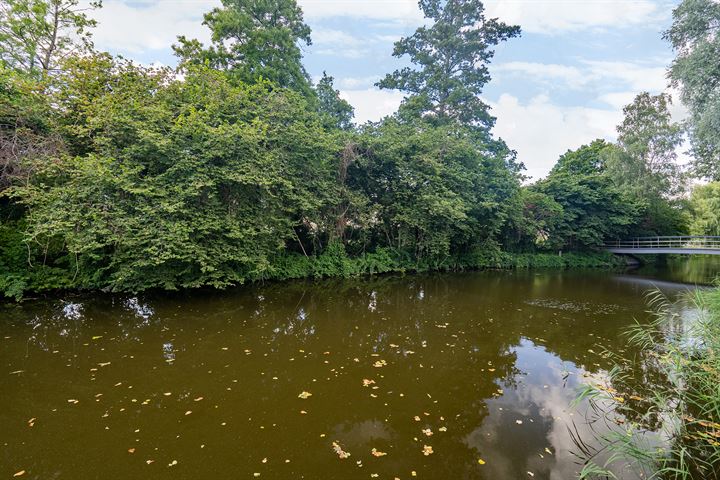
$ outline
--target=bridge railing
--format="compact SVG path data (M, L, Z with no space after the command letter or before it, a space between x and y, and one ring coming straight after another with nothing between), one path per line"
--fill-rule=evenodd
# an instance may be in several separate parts
M604 247L609 248L638 249L650 249L654 248L663 249L671 248L678 249L715 249L720 250L720 236L658 236L654 237L641 237L607 242Z

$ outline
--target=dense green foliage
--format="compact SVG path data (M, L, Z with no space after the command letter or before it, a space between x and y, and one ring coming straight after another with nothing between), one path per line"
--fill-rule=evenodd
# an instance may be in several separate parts
M693 235L703 235L720 236L720 182L715 182L709 184L696 186L693 191L689 203L689 209L691 217L689 233Z
M679 129L669 121L666 98L641 95L627 110L618 145L598 141L563 155L547 179L525 186L514 152L492 134L493 119L479 96L490 77L487 70L496 44L519 35L519 29L485 17L482 3L476 0L420 1L428 23L396 44L395 55L408 56L413 66L393 73L380 82L383 88L397 88L408 94L399 112L379 122L355 127L352 106L342 99L328 74L313 86L302 64L300 45L311 43L310 31L295 0L227 0L204 17L213 37L209 47L181 37L175 49L181 60L178 70L148 68L89 49L91 23L78 13L62 27L80 30L81 36L69 36L54 51L51 69L12 60L18 42L6 36L0 42L0 290L15 298L26 292L65 288L86 288L125 291L229 286L255 280L441 269L530 267L607 266L614 262L596 251L607 241L634 234L678 233L684 229L674 198L679 190L671 165ZM76 6L72 0L15 0L13 13L37 6L36 27L43 30L47 5ZM644 188L628 188L628 175L643 179Z
M690 111L689 128L695 171L698 175L709 179L720 180L720 61L720 4L715 0L683 0L673 13L674 24L665 34L677 53L668 75L676 87L680 88L683 101Z

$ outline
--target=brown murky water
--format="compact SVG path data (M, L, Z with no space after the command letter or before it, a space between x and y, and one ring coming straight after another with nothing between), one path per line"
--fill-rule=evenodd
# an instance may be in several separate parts
M576 272L487 272L274 284L221 293L147 297L83 296L0 307L0 480L24 470L23 479L214 479L218 478L317 479L568 479L580 469L571 432L584 432L583 407L569 408L579 383L601 376L610 365L596 344L620 351L626 346L620 331L644 313L643 292L662 275L656 271L649 276L580 271ZM669 292L680 288L674 283L662 283Z

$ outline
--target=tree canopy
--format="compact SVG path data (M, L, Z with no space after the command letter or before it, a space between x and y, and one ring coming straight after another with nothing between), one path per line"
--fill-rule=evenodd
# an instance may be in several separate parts
M31 74L47 73L55 69L62 60L74 54L85 52L92 49L91 30L97 23L86 16L86 12L101 5L100 1L89 2L86 7L80 6L79 0L4 0L0 5L0 60L13 69Z
M681 98L690 111L689 130L693 153L693 164L696 175L709 179L720 180L720 61L720 3L714 0L683 0L673 12L673 25L664 35L671 43L677 55L669 70L669 76L674 86L679 87L681 91Z
M429 118L441 124L453 121L487 130L492 127L494 120L480 96L486 83L490 80L488 66L494 55L493 47L503 41L520 35L520 27L508 25L496 19L486 18L483 3L478 0L419 0L419 6L431 25L419 27L412 36L403 38L395 43L393 55L397 57L408 57L413 66L400 69L388 75L377 84L380 88L399 90L408 94L403 103L402 109L409 115Z
M240 81L252 83L262 79L308 94L310 86L309 78L302 63L301 43L311 45L311 28L304 22L302 11L295 0L222 0L222 7L218 7L205 14L203 23L211 30L211 45L207 47L197 40L180 36L174 50L181 60L182 65L205 64L212 68L229 72Z

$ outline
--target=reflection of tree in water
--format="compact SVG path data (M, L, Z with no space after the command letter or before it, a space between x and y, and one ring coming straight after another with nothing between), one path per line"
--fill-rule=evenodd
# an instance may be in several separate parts
M478 467L477 456L495 447L493 461L513 459L511 473L525 476L522 468L532 469L540 477L557 466L549 456L543 465L532 462L558 431L549 412L549 398L558 403L566 402L564 389L533 391L532 398L513 397L511 390L522 387L528 391L519 362L523 349L543 351L543 361L586 366L588 371L599 372L610 365L608 358L588 352L600 338L610 347L623 348L616 330L628 320L622 311L608 307L602 313L565 307L576 295L589 305L613 305L627 300L613 284L562 275L494 274L388 276L361 280L302 281L252 286L235 291L139 297L101 296L80 299L83 308L72 335L78 343L93 343L92 337L103 335L102 359L97 348L85 354L90 367L112 359L114 368L133 378L138 397L162 396L158 381L176 385L173 390L189 392L195 384L202 386L204 397L226 395L227 386L246 395L233 406L241 414L268 425L286 423L290 410L296 417L297 392L307 389L313 393L311 413L323 413L309 429L338 436L321 442L338 440L356 459L365 458L372 447L391 452L382 462L407 466L402 459L419 458L416 469L427 468L451 478L491 478ZM15 318L40 318L50 339L37 347L71 352L59 334L71 319L57 318L58 306L27 304ZM490 405L502 398L512 398L536 420L523 426L528 442L518 443L519 431L508 411L498 417ZM491 442L479 442L478 432L487 425L499 429ZM124 368L133 354L144 371ZM427 459L420 452L424 442L437 452ZM283 437L278 448L299 448ZM361 386L364 378L373 379L378 389ZM421 429L430 427L435 435L425 438ZM384 359L388 365L377 368L372 363ZM449 429L446 435L438 430L442 425ZM27 324L21 330L33 335ZM126 378L113 378L111 385Z

